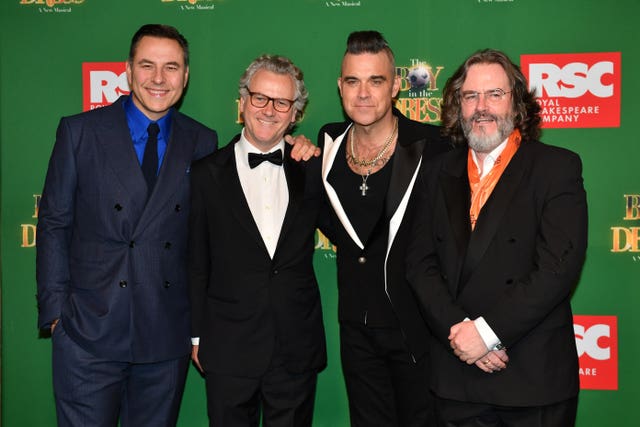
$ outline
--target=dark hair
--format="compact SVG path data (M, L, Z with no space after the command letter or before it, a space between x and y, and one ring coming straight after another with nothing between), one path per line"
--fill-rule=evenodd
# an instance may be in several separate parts
M389 58L393 69L393 73L395 73L395 57L393 52L385 38L380 32L371 30L353 32L348 36L345 54L352 54L356 55L366 53L376 54L380 52L385 52Z
M295 86L295 101L293 106L296 110L296 123L302 119L304 111L308 98L308 93L303 78L303 72L288 58L283 56L263 54L254 60L247 68L239 80L239 93L241 97L245 97L249 95L248 87L252 79L256 72L263 69L278 74L290 76Z
M184 36L174 27L168 25L156 24L146 24L139 28L132 38L130 48L128 62L132 62L138 45L141 39L146 36L171 39L176 41L179 44L183 51L184 61L185 66L189 66L189 51L188 42Z
M442 121L443 133L451 138L452 142L458 144L466 141L461 123L461 113L460 90L466 78L470 67L477 64L497 64L501 66L507 75L510 86L512 103L514 128L520 129L523 141L539 139L541 130L540 106L535 98L535 90L529 91L527 82L519 67L512 62L503 52L491 49L484 49L473 54L460 66L448 80L443 90Z

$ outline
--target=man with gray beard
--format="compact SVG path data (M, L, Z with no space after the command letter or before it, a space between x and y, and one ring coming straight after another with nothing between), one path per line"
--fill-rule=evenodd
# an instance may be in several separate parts
M587 203L581 175L581 160L575 153L539 142L540 128L539 106L521 71L503 52L483 49L469 57L451 77L444 88L443 131L460 147L437 158L415 184L419 199L407 261L408 278L420 304L422 312L433 333L431 387L436 395L436 409L439 425L451 427L510 426L527 427L574 426L579 386L577 357L570 300L584 261L587 243Z

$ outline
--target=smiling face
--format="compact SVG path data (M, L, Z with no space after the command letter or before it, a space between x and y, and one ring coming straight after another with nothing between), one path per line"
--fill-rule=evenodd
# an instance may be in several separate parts
M493 63L481 63L472 65L468 70L467 76L459 92L476 92L480 93L477 101L468 104L462 103L461 108L461 122L464 133L471 148L478 153L489 153L510 135L513 130L513 110L508 77L501 65ZM485 93L495 89L502 89L506 94L502 99L496 102L488 102Z
M184 52L177 41L167 38L144 36L138 42L133 59L127 62L126 71L132 99L137 108L150 119L155 121L166 115L170 108L178 102L182 95L188 80L188 68L184 62Z
M337 80L344 109L348 116L357 124L363 126L371 126L385 119L390 119L392 112L393 98L397 95L400 85L399 77L395 75L391 60L385 52L378 53L346 54L343 59L341 77Z
M240 98L240 109L243 118L245 129L244 135L251 144L263 152L267 152L281 140L290 126L295 122L296 110L294 106L287 112L276 111L271 100L263 107L255 107L251 103L249 94ZM265 69L261 69L255 72L248 85L248 90L254 94L260 94L273 99L295 100L296 96L296 88L292 77L287 74L278 74Z

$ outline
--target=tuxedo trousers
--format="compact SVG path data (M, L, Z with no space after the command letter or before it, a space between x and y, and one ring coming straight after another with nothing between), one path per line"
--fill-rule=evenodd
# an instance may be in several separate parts
M433 407L433 397L429 388L429 374L428 355L415 362L407 348L400 328L376 328L361 324L343 322L340 326L340 339L342 368L348 396L351 427L428 427L435 426Z
M211 372L205 374L209 423L211 427L274 427L312 427L317 375L315 370L298 373L288 372L281 357L276 355L265 373L259 377L243 377Z

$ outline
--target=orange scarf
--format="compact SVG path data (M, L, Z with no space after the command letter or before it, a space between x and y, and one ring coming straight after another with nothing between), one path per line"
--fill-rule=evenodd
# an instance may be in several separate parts
M471 191L471 197L470 216L472 231L474 228L478 217L482 208L489 197L507 166L519 147L521 140L521 136L519 130L515 129L509 137L505 148L496 160L490 172L481 179L470 148L468 152L468 164L467 168Z

